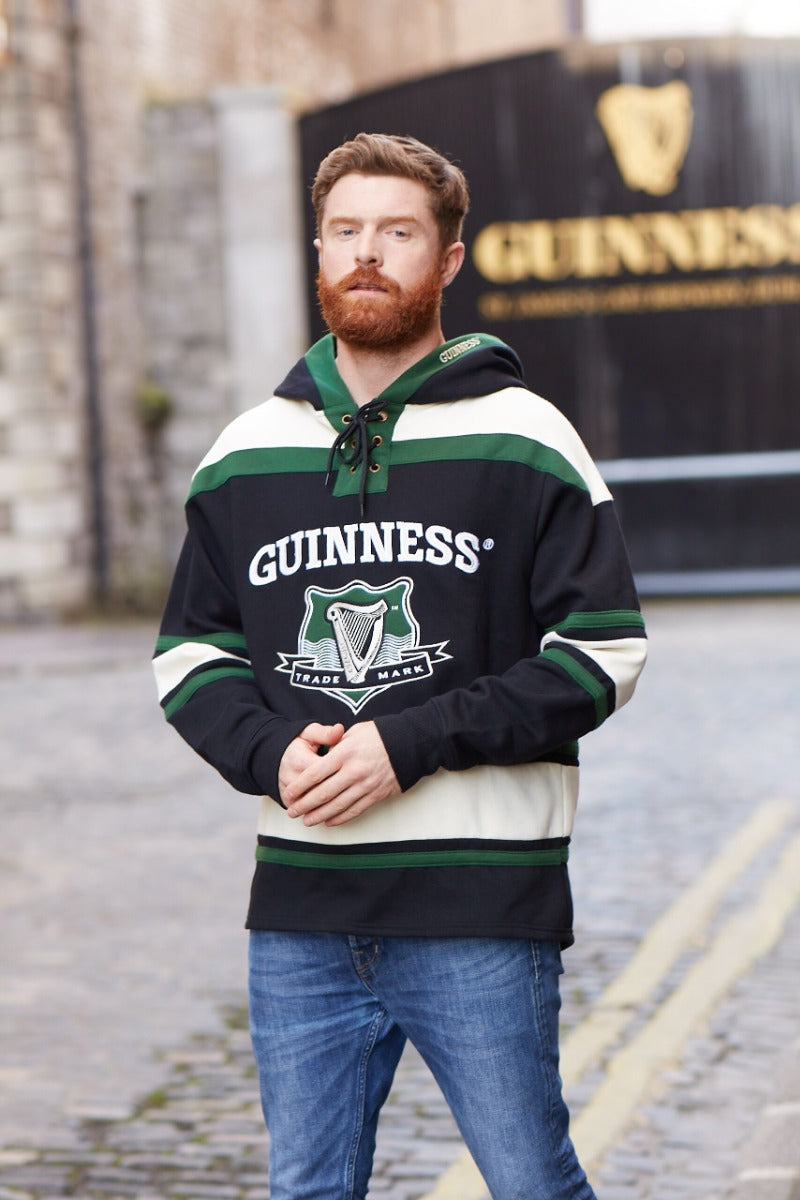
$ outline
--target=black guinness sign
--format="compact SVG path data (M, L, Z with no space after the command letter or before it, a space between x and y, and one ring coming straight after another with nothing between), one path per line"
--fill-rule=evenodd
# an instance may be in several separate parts
M615 492L640 585L646 591L800 589L800 75L800 43L737 40L596 47L584 45L482 65L398 86L305 117L301 123L304 184L328 149L362 129L415 134L461 162L469 177L474 201L466 230L469 256L460 280L446 294L445 335L484 329L510 342L522 356L529 386L556 403L577 426ZM321 329L313 298L314 261L309 256L310 308L313 330Z

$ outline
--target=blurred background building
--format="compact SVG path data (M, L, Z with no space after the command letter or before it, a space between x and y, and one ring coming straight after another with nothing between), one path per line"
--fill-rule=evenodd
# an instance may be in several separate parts
M309 298L308 193L313 158L328 136L415 118L415 127L388 129L434 140L465 164L477 197L469 233L484 248L471 259L465 294L476 313L470 322L519 343L532 388L545 392L576 420L593 453L606 463L631 525L635 566L655 586L800 588L800 538L795 534L800 479L800 14L795 3L642 4L623 0L0 0L0 619L50 619L101 606L158 607L182 535L181 507L190 474L224 422L267 395L317 332L313 298ZM537 268L533 246L566 230L582 244L600 228L603 256L617 244L613 282L645 281L650 313L677 310L650 286L679 274L688 287L680 246L658 240L653 221L696 229L699 218L684 214L729 212L722 234L719 218L703 218L704 237L750 247L737 260L715 262L714 291L683 292L682 323L661 354L685 356L691 373L691 342L711 343L731 366L721 377L714 358L703 394L715 396L706 418L677 422L687 436L669 442L669 414L678 402L657 355L634 420L625 347L645 338L632 307L645 292L612 293L601 272L561 272ZM648 134L626 158L595 105L618 85L655 91L677 82L693 123L646 116ZM716 157L738 155L747 168L706 195L699 146L711 147L714 114L726 113ZM737 376L745 330L770 370ZM687 550L694 505L705 506L710 533ZM676 142L666 184L640 173ZM650 432L639 444L616 435L616 425L640 424ZM466 331L467 310L449 313L446 333ZM713 312L738 315L709 334L702 322ZM743 513L743 490L759 497L757 523ZM637 269L633 232L652 259ZM740 520L753 547L737 557ZM653 501L643 470L665 485ZM636 526L637 514L647 514L654 536ZM485 176L498 146L497 180ZM693 484L673 494L676 473ZM721 482L718 493L707 487L708 471ZM561 374L556 360L582 364ZM677 525L658 514L681 510ZM695 454L694 473L678 463Z

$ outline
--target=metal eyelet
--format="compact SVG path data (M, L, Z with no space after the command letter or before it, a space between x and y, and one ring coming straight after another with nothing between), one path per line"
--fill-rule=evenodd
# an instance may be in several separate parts
M383 445L383 438L379 435L375 435L371 441L371 447L377 447Z
M379 421L384 422L388 419L389 414L383 409L378 415Z
M351 465L353 466L350 466L349 471L351 475L356 473L358 469L355 465Z
M381 470L380 464L376 463L370 463L369 468L370 472L374 474Z
M351 423L353 418L351 414L346 413L341 416L341 424L347 425Z

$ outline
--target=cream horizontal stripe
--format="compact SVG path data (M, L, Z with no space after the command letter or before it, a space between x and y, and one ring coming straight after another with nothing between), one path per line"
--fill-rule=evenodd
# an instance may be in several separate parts
M333 846L386 842L467 838L509 840L509 830L513 830L513 839L525 841L570 836L577 802L578 769L546 762L513 766L480 766L454 773L442 770L423 780L403 794L380 803L347 825L306 827L266 796L262 802L258 831L261 835L314 844Z
M577 433L558 409L545 399L522 388L510 387L486 396L422 405L407 404L395 428L394 442L460 436L510 434L534 440L557 452L585 479L595 503L609 498L610 493Z
M247 664L248 660L206 643L186 642L159 655L153 662L155 677L160 701L182 683L186 676L198 668L221 659L229 659L238 664Z
M585 479L594 503L609 499L609 492L577 433L556 408L546 400L522 388L512 387L488 396L422 405L407 404L395 428L394 440L398 442L472 435L490 436L507 433L536 441L560 454ZM302 402L274 396L267 401L235 418L221 434L194 474L222 460L228 455L243 450L297 447L328 450L334 441L335 431L323 413Z
M563 637L554 632L550 632L542 639L542 650L551 644L565 644L575 647L594 661L614 682L616 690L616 709L622 707L632 696L646 651L646 643L644 638L625 638L597 641Z
M313 409L310 405L281 397L273 396L267 401L235 418L224 430L198 467L195 474L207 467L221 461L228 455L236 452L261 448L274 449L297 447L328 450L337 434L323 412Z

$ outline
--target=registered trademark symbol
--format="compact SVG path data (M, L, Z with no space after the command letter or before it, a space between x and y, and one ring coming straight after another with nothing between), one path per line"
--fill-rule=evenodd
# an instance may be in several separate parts
M493 538L487 538L483 540L482 546L484 550L493 550L495 543Z

